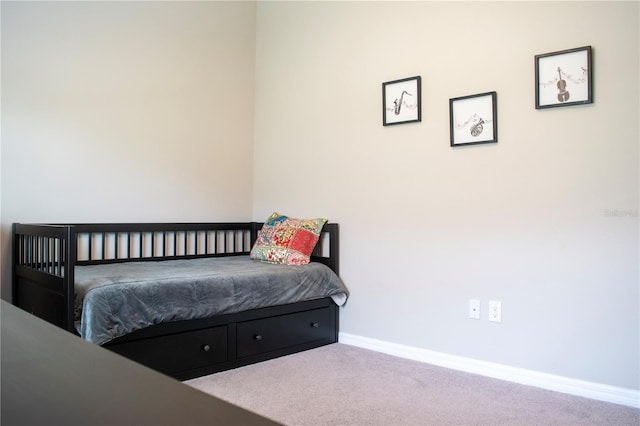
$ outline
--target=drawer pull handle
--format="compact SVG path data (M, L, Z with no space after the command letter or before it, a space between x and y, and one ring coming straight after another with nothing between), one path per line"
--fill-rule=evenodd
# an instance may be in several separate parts
M258 334L254 336L254 339L258 341L262 340L263 336L262 338L262 335Z
M202 346L202 350L206 352L210 351L211 350L211 346L207 344L206 344Z
M319 326L320 325L316 322L312 322L311 325L312 328L318 328Z

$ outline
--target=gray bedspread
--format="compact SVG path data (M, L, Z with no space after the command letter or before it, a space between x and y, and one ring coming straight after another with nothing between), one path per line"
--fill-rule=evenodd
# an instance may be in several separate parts
M319 263L297 266L278 265L252 260L246 256L182 260L172 260L155 262L134 262L85 266L77 266L75 270L75 318L78 331L85 340L98 344L102 344L136 330L164 322L193 319L327 297L332 297L338 305L345 304L348 292L340 279L329 267Z

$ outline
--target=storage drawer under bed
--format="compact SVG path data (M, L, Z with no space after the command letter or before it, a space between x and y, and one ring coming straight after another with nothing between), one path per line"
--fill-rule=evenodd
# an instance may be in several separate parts
M185 380L254 363L337 342L338 316L338 307L329 297L292 304L264 308L194 320L163 323L137 331L107 343L104 347L149 367L180 380Z
M130 342L125 345L106 346L111 350L156 370L169 374L176 373L187 370L200 368L227 361L228 357L227 336L227 326L222 326L215 327Z
M324 339L328 339L334 329L329 308L321 308L312 310L237 323L237 357L240 358L269 352L280 349Z

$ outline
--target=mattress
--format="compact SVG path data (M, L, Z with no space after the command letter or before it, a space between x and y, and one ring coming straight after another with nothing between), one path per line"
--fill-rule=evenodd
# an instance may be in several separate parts
M340 306L347 301L348 291L339 277L324 264L313 262L307 265L294 266L273 264L253 260L246 256L232 256L195 259L132 262L96 265L75 266L75 313L76 329L83 339L99 345L137 330L165 322L203 318L260 308L330 297Z

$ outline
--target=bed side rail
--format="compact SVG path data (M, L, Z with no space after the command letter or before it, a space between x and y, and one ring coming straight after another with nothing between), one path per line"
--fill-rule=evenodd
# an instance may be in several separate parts
M37 316L68 330L73 330L73 266L75 255L75 240L73 236L72 227L68 226L36 224L13 224L12 300L13 304Z
M245 223L133 223L95 224L77 224L73 226L77 237L77 250L76 265L100 264L150 260L151 261L237 255L248 255L251 249L253 230L251 222Z
M102 224L77 224L72 227L77 237L77 256L74 264L80 265L148 260L162 260L243 255L248 255L262 226L260 222L241 222L239 223L164 223ZM339 229L337 223L326 223L323 228L321 236L310 260L325 264L338 274L339 268Z

